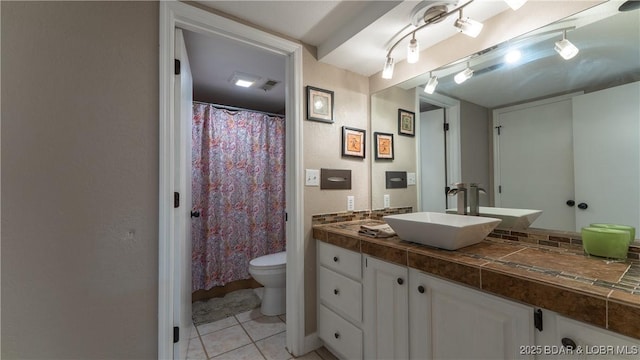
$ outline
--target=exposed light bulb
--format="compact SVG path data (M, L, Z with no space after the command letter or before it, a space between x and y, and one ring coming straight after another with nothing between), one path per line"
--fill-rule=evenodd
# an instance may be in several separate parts
M472 70L468 67L456 75L455 74L454 80L457 84L461 84L473 76L473 70Z
M512 64L518 62L521 58L521 52L518 50L511 50L506 54L504 58L507 63Z
M437 76L433 76L433 74L428 81L425 87L424 92L428 94L433 94L436 88L438 83L438 79Z
M385 79L390 79L393 77L394 65L394 59L390 56L386 58L386 59L382 73L382 78Z
M563 35L563 39L555 43L554 50L560 54L565 60L569 60L577 55L579 51L579 49L567 39Z
M473 20L469 18L464 18L460 17L455 21L454 26L461 32L466 35L474 38L478 36L481 31L483 27L483 24L477 21Z
M419 57L419 46L418 41L417 41L414 36L409 43L407 50L407 63L415 63L418 61Z
M516 10L518 9L528 1L526 0L505 0L505 2L513 9L511 10Z

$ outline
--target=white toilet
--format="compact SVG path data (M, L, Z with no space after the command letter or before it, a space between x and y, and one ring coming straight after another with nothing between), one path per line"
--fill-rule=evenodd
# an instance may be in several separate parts
M267 255L256 258L250 261L249 268L249 272L255 280L264 286L264 294L262 298L261 309L261 314L269 316L280 315L286 313L286 297L285 293L286 279L286 251L273 254Z

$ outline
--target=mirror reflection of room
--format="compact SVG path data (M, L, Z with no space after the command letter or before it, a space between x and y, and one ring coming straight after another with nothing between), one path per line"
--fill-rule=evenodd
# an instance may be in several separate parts
M372 130L383 127L388 119L376 110L383 102L389 107L413 106L416 110L416 145L397 151L399 158L415 152L419 184L415 199L406 199L402 205L415 205L420 211L455 212L458 204L456 196L445 195L457 183L464 183L467 189L474 183L484 190L478 197L480 212L490 212L489 207L542 211L528 226L554 230L575 231L594 222L618 222L640 227L640 106L640 25L637 11L619 11L615 4L603 4L434 70L372 95ZM372 181L372 208L382 201L384 189ZM574 45L578 52L566 60L558 47L566 43ZM372 161L372 174L381 174L384 170L381 164ZM461 79L467 69L472 70L469 78Z

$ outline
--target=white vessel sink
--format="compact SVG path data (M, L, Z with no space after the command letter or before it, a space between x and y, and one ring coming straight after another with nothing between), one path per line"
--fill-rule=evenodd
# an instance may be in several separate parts
M487 207L479 207L480 216L496 218L503 220L498 227L505 229L526 229L539 217L542 211L540 210L509 208ZM447 209L446 212L452 214L457 213L457 209L453 208L454 209Z
M383 218L393 229L400 238L404 240L449 250L454 250L480 242L499 224L501 220L496 218L482 217L461 215L430 212L418 212L405 214L385 216Z

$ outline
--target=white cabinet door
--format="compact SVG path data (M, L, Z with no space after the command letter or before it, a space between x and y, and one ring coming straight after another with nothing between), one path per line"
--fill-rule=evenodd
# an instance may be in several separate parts
M364 259L363 284L363 305L364 351L365 359L407 359L409 343L408 326L408 296L407 292L408 280L408 267L396 265L367 256Z
M442 280L438 279L414 269L410 269L409 294L410 310L410 354L412 359L504 359L531 358L520 354L520 346L533 344L533 308L525 306Z
M536 359L636 359L640 359L640 340L635 339L614 333L610 331L566 318L548 310L543 310L543 319L544 329L541 333L536 332ZM569 344L575 345L575 349L571 350L565 346Z

